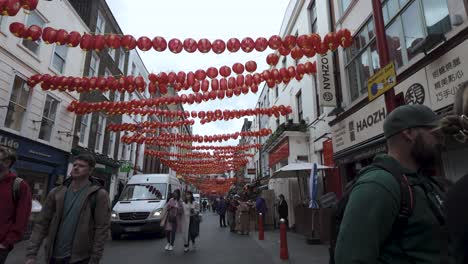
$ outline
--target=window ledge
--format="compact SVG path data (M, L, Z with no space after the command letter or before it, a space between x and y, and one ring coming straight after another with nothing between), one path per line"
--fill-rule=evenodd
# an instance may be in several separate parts
M58 75L63 75L63 73L60 73L58 70L51 66L48 67L49 71L50 71L55 74Z
M84 143L82 143L78 141L77 145L78 143L78 147L79 146L83 148L87 148L88 146L87 142L86 144Z
M38 55L31 51L27 48L21 43L21 42L16 45L22 50L28 54L38 62L41 63L41 59L38 56Z

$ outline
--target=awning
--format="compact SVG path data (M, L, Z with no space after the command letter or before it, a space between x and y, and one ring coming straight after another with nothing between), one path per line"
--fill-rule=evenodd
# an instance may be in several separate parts
M271 179L280 178L286 178L297 177L302 175L306 177L310 176L310 170L312 170L314 164L312 163L307 163L303 162L305 163L292 163L285 166L276 171L271 178ZM336 167L333 167L317 164L317 169L320 170L333 169Z

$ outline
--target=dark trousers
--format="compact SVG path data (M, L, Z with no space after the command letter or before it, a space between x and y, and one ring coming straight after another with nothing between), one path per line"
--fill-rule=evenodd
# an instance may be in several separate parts
M6 261L7 257L9 253L9 250L7 249L0 249L0 264L4 264Z
M226 227L226 221L225 214L220 214L220 226L222 227Z
M192 234L191 235L189 231L187 242L188 242L188 244L184 244L184 247L189 247L190 243L191 241L193 245L195 244L195 240L196 236Z
M70 261L70 257L66 257L68 258L52 258L49 263L52 264L87 264L89 263L89 259L84 260L76 262L71 263Z
M172 228L171 231L166 231L166 235L167 241L170 245L174 246L174 244L177 228L177 223L175 222L170 222L167 224L170 224Z

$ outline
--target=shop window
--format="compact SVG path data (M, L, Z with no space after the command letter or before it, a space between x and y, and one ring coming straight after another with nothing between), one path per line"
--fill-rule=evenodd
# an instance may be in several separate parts
M116 133L114 132L110 132L109 139L108 156L111 158L113 158L115 149L116 137Z
M416 56L418 51L415 50L416 45L425 39L428 35L445 34L451 30L451 26L448 8L447 4L447 0L415 0L411 1L405 0L388 0L383 3L383 11L386 28L387 41L389 50L390 57L394 59L395 67L399 68L407 64Z
M98 75L100 60L99 56L93 51L91 55L91 59L89 69L88 75L89 77L93 77Z
M52 64L53 68L59 72L59 73L63 73L65 68L66 63L66 59L68 51L68 47L64 45L56 45L54 49L53 59L52 60Z
M91 121L91 114L86 114L81 117L80 127L80 131L79 144L80 145L83 147L87 147L89 138L89 133Z
M17 76L15 77L8 107L5 123L5 127L16 130L17 131L21 131L22 126L24 118L26 113L29 100L30 89L25 80Z
M27 27L29 27L33 25L36 25L42 28L44 27L45 23L46 23L44 19L40 17L36 11L32 11L32 13L31 11L27 17L26 26ZM31 51L38 56L40 47L41 39L34 41L23 39L22 43L24 47Z
M100 114L99 113L98 118L97 129L95 147L95 151L99 153L103 153L102 152L104 141L104 137L106 121L106 117L104 115Z
M350 91L352 101L353 101L361 97L362 95L367 94L367 79L380 69L380 63L376 43L374 31L374 24L373 19L370 19L354 37L353 45L348 49L346 54L347 62L346 69L348 80L348 84Z
M47 94L44 108L39 135L39 139L41 139L46 141L50 141L54 126L59 103L59 101L51 96Z
M101 12L98 12L97 20L96 25L96 34L104 34L105 32L105 27L106 23L104 18Z

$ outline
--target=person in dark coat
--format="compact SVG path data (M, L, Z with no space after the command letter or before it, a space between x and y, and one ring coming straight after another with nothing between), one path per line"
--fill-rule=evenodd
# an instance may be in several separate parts
M286 221L286 226L288 226L288 205L283 194L280 194L279 197L280 201L279 202L278 209L278 213L281 221L282 218L283 219Z
M226 216L225 218L227 208L227 204L225 199L223 198L225 197L220 197L220 201L218 202L217 211L220 217L220 227L227 227L226 222Z

